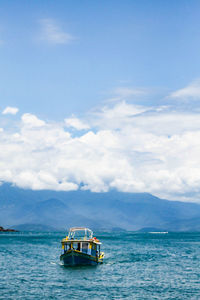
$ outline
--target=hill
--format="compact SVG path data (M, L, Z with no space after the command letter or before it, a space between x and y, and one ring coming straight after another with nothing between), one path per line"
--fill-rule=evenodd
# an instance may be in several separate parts
M6 184L0 185L0 225L5 227L22 228L26 228L31 230L31 228L51 228L56 230L65 229L71 226L87 226L96 229L108 229L139 230L142 228L151 228L164 229L170 231L200 231L200 204L164 200L146 193L123 193L115 191L111 191L106 193L93 193L89 191L58 192L52 191L39 191L25 190Z

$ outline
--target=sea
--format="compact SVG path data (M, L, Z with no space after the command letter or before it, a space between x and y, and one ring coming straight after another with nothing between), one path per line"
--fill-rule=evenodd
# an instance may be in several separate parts
M61 240L66 234L62 232L21 232L17 233L0 233L0 299L21 299L25 300L32 299L36 300L45 299L182 299L200 299L200 233L148 233L126 232L95 232L95 235L102 241L102 250L105 254L104 264L96 266L90 266L64 267L60 262L59 257L61 253Z

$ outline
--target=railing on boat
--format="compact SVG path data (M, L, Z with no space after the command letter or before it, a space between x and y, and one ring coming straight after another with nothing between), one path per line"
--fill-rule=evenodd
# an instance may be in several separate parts
M92 230L88 229L90 228L78 227L73 227L72 229L71 227L68 235L68 239L81 239L85 240L94 238L93 237L93 233Z

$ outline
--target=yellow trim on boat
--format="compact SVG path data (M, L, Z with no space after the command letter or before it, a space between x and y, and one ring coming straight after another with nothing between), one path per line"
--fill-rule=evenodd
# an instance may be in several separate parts
M89 257L93 259L91 260L98 261L99 261L103 259L104 255L104 253L101 253L99 257L93 256L94 255L89 255L86 253L84 253L78 250L71 249L69 250L64 254L61 256L64 256L72 252L83 255L84 256L89 256Z
M63 243L69 242L67 243L72 242L72 243L75 242L77 243L78 242L87 242L91 244L98 244L98 245L102 243L98 241L100 240L95 240L81 239L68 239L68 236L67 238L63 238L62 240L62 244Z

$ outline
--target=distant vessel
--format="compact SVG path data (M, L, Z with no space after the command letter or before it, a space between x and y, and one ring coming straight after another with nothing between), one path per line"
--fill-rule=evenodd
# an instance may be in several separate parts
M166 232L162 231L160 232L148 232L151 234L168 234L167 230Z
M68 236L61 241L62 245L62 249L63 253L61 254L60 259L65 266L86 265L96 265L99 263L103 263L104 253L100 251L101 242L95 237L93 237L93 233L90 229L81 227L75 227L70 229Z

